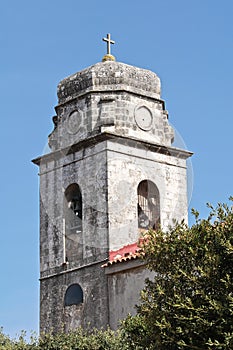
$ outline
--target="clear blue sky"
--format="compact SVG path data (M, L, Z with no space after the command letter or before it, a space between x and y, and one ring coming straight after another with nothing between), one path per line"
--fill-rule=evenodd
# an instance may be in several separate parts
M1 283L0 288L0 326L4 327L5 332L13 336L22 329L37 331L39 306L38 298L39 256L39 214L38 199L39 195L37 169L29 160L42 154L48 135L52 129L52 118L57 101L56 96L56 86L61 79L101 60L106 49L102 39L109 31L116 42L113 48L113 53L119 61L149 69L157 73L162 80L162 97L166 102L171 122L182 136L189 150L195 152L193 157L194 187L190 207L194 207L200 211L202 217L206 216L205 202L225 202L232 193L233 173L232 149L233 115L233 2L229 0L175 0L119 0L115 1L41 0L0 0L0 106L2 135L0 139L2 158L0 178L1 209L0 248Z

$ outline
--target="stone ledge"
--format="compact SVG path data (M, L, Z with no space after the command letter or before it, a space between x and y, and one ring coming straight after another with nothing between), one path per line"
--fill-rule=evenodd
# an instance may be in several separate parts
M94 261L90 263L79 266L72 268L69 269L68 266L69 266L68 264L66 269L63 268L55 272L51 272L51 268L49 271L45 271L41 272L41 276L39 280L41 281L47 279L48 279L62 275L74 272L75 271L81 270L86 268L92 266L100 264L100 268L104 262L105 263L106 263L108 259L107 258L103 260Z
M39 157L32 160L33 163L39 166L42 160L46 162L57 160L64 157L64 154L68 155L73 153L81 149L91 147L101 142L108 140L122 144L125 144L131 147L136 148L142 148L154 152L177 157L177 158L186 159L193 155L193 152L188 151L176 148L165 146L160 145L155 143L144 141L131 137L120 136L116 134L104 131L103 133L90 137L64 149L59 150Z

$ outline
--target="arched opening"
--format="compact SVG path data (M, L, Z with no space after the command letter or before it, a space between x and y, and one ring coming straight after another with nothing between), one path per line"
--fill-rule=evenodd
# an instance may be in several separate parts
M82 197L80 189L78 185L76 184L72 184L66 189L65 194L65 218L66 230L66 234L70 236L71 235L76 234L82 231Z
M152 181L148 180L144 180L139 183L137 191L137 195L138 203L137 201L138 223L138 228L141 229L147 230L150 228L155 229L159 227L160 221L160 201L159 192L157 187Z
M83 291L80 285L78 284L73 284L69 286L66 291L64 301L64 306L78 305L79 304L83 303Z
M82 248L82 214L82 197L79 185L74 183L67 187L64 197L64 258L63 256L64 262L69 262L77 260L77 256L80 256Z

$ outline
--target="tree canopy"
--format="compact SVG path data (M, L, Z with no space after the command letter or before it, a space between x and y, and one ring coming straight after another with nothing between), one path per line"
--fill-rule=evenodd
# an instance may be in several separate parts
M199 213L193 210L196 220L195 224L190 228L183 222L177 224L166 233L160 230L154 231L150 230L144 236L142 247L148 268L153 271L155 276L153 280L146 280L144 289L141 294L141 303L137 308L137 317L128 317L124 324L126 334L131 344L144 346L144 349L158 349L162 350L191 349L199 350L216 349L233 349L233 209L225 204L218 204L217 209L208 204L210 211L209 218L200 220Z

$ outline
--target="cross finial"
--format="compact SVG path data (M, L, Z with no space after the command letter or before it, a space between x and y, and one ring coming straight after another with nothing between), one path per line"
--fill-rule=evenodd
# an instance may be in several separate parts
M111 36L109 32L107 35L107 38L103 38L102 40L106 42L107 42L107 54L110 55L111 55L111 44L115 44L115 41L111 40Z
M107 38L103 38L102 40L106 42L107 42L107 54L103 57L102 61L111 60L115 61L114 55L113 57L111 54L111 44L115 44L115 41L111 40L111 36L109 32L107 35Z

